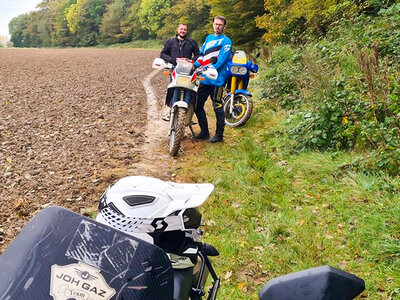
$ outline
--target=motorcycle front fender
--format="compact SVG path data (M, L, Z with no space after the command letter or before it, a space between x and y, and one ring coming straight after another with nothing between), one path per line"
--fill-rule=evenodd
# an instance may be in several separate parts
M242 89L239 89L235 90L235 95L240 94L246 95L247 96L252 97L252 94L247 90Z
M179 106L177 107L182 107L187 109L188 108L188 104L184 101L183 101L179 100L181 101L176 101L173 106L174 107Z

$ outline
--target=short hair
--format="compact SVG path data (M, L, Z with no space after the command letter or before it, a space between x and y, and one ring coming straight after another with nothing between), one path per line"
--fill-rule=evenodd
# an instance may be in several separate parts
M224 16L220 15L214 17L214 21L217 19L222 20L224 23L225 26L227 22L226 23L226 18Z
M185 23L179 23L177 27L178 29L181 25L184 26L188 27L189 26Z

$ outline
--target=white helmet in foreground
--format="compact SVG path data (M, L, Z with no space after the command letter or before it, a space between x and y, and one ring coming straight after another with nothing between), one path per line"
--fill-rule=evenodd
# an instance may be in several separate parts
M99 214L95 220L153 243L152 233L172 231L183 231L196 229L200 226L201 218L200 214L195 208L203 204L215 187L210 183L200 184L173 183L146 176L129 176L119 180L105 191L99 203Z

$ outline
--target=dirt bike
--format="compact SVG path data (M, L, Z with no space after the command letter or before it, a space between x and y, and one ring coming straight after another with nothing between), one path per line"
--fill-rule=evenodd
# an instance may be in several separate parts
M179 184L141 176L131 176L121 179L107 189L100 199L97 221L85 217L60 207L50 207L43 210L27 224L17 237L0 257L0 300L7 300L123 300L176 300L201 299L207 295L207 300L216 300L220 280L212 266L209 256L215 256L219 254L215 248L199 241L201 216L196 207L201 206L215 187L211 184ZM351 274L327 266L323 266L287 275L273 279L264 286L259 295L260 300L352 300L365 289L365 285L363 280ZM204 289L208 271L211 275L213 282L207 294Z
M170 138L169 145L169 153L173 156L177 156L183 139L185 134L185 127L188 125L193 135L192 121L196 100L196 95L199 85L199 81L203 78L199 75L203 75L211 79L215 79L219 76L217 70L210 65L207 69L203 68L194 68L193 61L185 58L176 58L177 63L174 69L171 63L166 63L162 58L156 58L153 63L153 68L158 69L171 69L172 71L170 75L171 81L169 85L168 85L166 102L171 108L169 120L170 120L170 128L168 134ZM211 63L215 63L216 59L214 58ZM165 74L169 75L169 71Z
M258 65L248 60L244 51L238 50L228 62L228 76L226 82L226 94L223 99L224 101L225 125L232 127L239 127L244 125L249 119L253 109L252 94L247 89L249 79L254 76L249 72L258 73Z

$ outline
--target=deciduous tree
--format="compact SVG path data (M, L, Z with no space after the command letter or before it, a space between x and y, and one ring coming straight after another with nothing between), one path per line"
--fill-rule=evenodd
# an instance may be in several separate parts
M81 46L93 46L97 44L99 29L104 11L104 6L102 0L78 0L76 4L72 4L66 11L66 18L70 32L75 35L77 40L77 44Z
M166 13L168 10L175 2L174 0L142 0L139 8L138 15L142 28L146 29L149 33L149 35L155 37L162 26L163 22L166 17Z
M234 46L237 45L247 46L251 49L261 37L265 31L264 27L259 29L256 25L256 18L261 16L265 13L264 6L264 0L255 0L251 1L241 0L208 0L208 2L211 6L211 16L223 15L227 20L227 25L226 34L232 39Z
M107 44L126 42L129 40L129 36L123 34L121 27L123 23L127 18L129 14L129 8L133 5L134 0L116 0L108 6L104 15L100 29L100 35L101 41Z
M163 26L159 29L156 36L163 40L176 34L176 29L179 23L184 23L188 25L189 35L201 44L204 40L204 38L208 32L206 27L209 23L210 6L206 4L206 0L183 0L177 2L166 11L166 15Z

